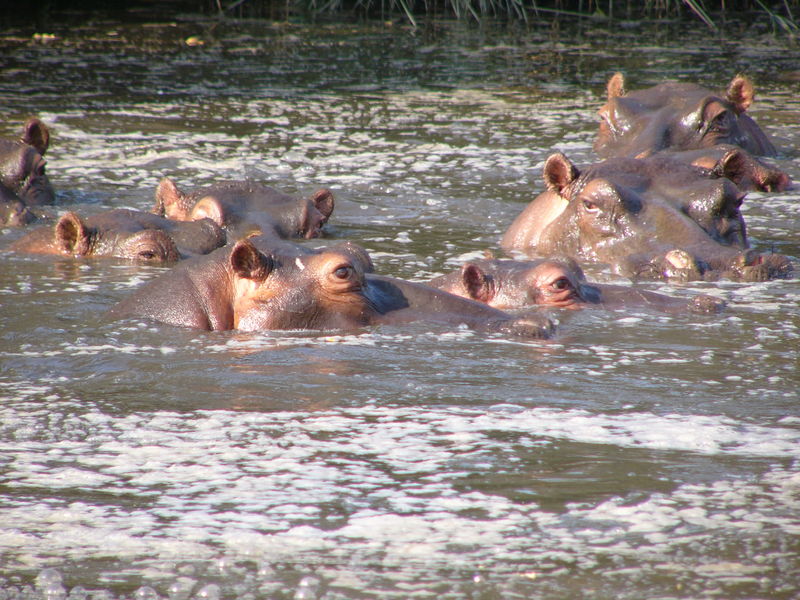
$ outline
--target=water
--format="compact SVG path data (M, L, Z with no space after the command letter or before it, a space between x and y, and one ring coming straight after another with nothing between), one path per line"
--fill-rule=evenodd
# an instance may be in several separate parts
M4 598L570 598L796 598L800 592L800 416L798 405L799 280L644 287L676 295L710 293L728 300L730 309L718 316L607 312L554 313L560 332L552 341L520 343L494 335L416 325L349 332L198 332L135 321L107 323L100 314L163 269L101 260L78 261L1 253L0 261L0 596ZM39 114L54 130L48 170L64 206L88 213L114 207L150 208L158 179L168 174L186 189L223 179L253 177L295 195L330 186L337 199L327 239L355 239L370 251L380 272L422 281L496 247L502 232L541 187L541 164L553 150L563 150L576 164L588 163L605 79L623 69L634 88L674 76L721 88L738 71L747 71L759 84L755 115L790 150L778 162L799 181L800 101L789 74L800 57L796 48L750 30L747 45L662 30L514 31L504 34L444 24L412 34L400 27L175 22L143 25L96 20L84 26L56 29L54 42L32 41L27 32L7 32L0 40L2 134L11 135L25 115ZM751 193L744 208L754 244L800 259L800 193L796 190L774 195ZM591 267L591 278L619 282L606 271ZM3 230L2 246L22 232ZM189 35L204 40L203 46L186 46Z

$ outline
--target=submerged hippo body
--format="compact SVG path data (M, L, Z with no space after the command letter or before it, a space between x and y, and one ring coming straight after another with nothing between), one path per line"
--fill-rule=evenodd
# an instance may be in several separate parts
M628 277L650 279L711 280L723 277L739 280L757 281L786 276L793 270L789 259L780 255L761 255L748 249L745 224L739 209L743 195L732 182L724 178L710 178L689 165L668 163L657 157L647 159L615 158L578 170L563 154L557 153L546 159L544 177L547 188L524 209L504 235L500 245L508 252L521 252L529 256L567 256L584 261L607 263L616 272Z
M575 309L593 307L609 309L646 309L667 312L717 312L725 306L724 301L705 295L699 295L689 300L671 297L666 295L619 285L588 283L582 270L572 259L543 259L523 261L498 259L482 259L467 262L458 270L431 280L429 285L463 297L470 298L500 309L518 309L533 306L540 306Z
M0 225L20 226L31 222L36 218L27 207L47 204L52 204L55 200L55 194L46 174L46 161L43 157L49 145L49 131L45 124L36 118L30 118L24 124L19 138L14 140L0 139Z
M311 239L321 235L322 228L332 214L334 206L333 194L328 189L320 189L309 198L298 199L266 186L251 181L222 183L187 193L181 192L170 178L163 178L157 189L155 213L174 220L187 221L209 218L225 230L230 242L258 233L282 239L297 238Z
M544 317L520 320L483 304L455 296L424 285L367 273L369 257L363 250L353 245L288 257L266 254L257 248L261 241L256 237L216 251L208 256L186 262L148 283L110 310L111 318L146 317L170 324L208 330L350 330L377 324L396 324L420 320L444 324L465 324L476 329L502 331L526 337L546 337L550 332L550 323Z
M115 209L84 218L72 212L65 213L53 226L43 226L32 231L12 244L9 249L19 252L81 257L112 257L151 263L170 262L210 252L226 243L224 233L214 222L207 219L190 223L177 222L149 213L124 209Z
M623 75L617 72L607 83L607 103L598 111L602 121L593 148L602 157L622 156L641 157L663 150L692 150L726 144L737 146L756 156L775 156L777 150L767 136L746 112L751 105L755 95L754 88L749 79L741 75L734 77L724 94L718 94L697 84L670 82L639 90L627 92Z

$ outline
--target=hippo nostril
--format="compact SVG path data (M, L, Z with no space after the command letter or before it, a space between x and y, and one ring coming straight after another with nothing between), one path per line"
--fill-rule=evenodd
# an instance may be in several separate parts
M759 265L763 263L763 257L754 250L747 250L743 252L736 258L735 265L739 267L743 267L754 266Z

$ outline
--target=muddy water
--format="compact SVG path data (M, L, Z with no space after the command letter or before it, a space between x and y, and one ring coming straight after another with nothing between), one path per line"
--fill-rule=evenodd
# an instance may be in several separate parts
M0 268L0 589L3 598L569 598L795 598L800 590L800 420L798 407L799 281L644 286L680 297L702 292L728 299L729 309L720 316L675 316L644 312L553 313L560 333L550 342L521 343L465 330L416 326L330 333L201 333L144 322L104 322L102 312L163 269L108 261L78 261L1 253ZM639 85L674 76L722 88L735 72L748 71L761 86L755 116L791 150L778 161L799 181L800 103L789 73L800 58L798 51L768 37L750 37L747 45L652 31L519 32L505 36L444 26L412 34L399 28L175 23L135 25L100 20L39 43L24 32L6 32L0 40L2 134L11 134L24 116L35 112L53 127L49 172L63 205L87 213L113 207L149 209L158 179L168 174L186 188L230 178L253 177L290 193L305 194L326 185L338 200L326 241L354 239L370 250L380 272L417 280L440 274L496 245L501 234L541 185L541 162L556 148L580 164L592 160L591 144L606 76L621 68ZM800 259L800 193L750 194L745 210L754 244ZM606 270L591 268L592 279L615 280ZM21 235L4 229L2 246ZM189 35L206 43L187 47Z

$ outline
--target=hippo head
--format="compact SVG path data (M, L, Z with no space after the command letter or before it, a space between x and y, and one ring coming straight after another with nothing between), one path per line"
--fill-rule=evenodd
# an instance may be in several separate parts
M498 260L476 260L465 263L458 273L447 275L432 281L432 285L454 294L482 302L499 309L513 309L536 305L564 308L576 308L587 302L597 301L597 290L588 285L582 270L574 260L567 258L559 259L539 259L528 261Z
M790 176L776 167L756 158L741 148L722 143L712 149L698 151L690 162L696 166L708 168L713 176L727 178L734 182L741 190L755 190L771 192L777 192L784 191L793 186Z
M61 217L55 225L53 245L61 254L86 257L93 256L106 256L133 260L150 263L172 262L178 260L180 256L174 241L167 233L161 230L132 227L127 223L122 227L109 228L100 226L81 219L76 213L68 212Z
M258 232L267 235L273 235L282 239L301 238L309 239L319 237L334 208L334 197L330 190L320 189L309 198L297 199L265 186L251 182L228 182L190 193L181 192L171 179L163 178L156 191L156 204L154 212L174 220L188 221L209 218L228 231L231 239L240 239Z
M225 244L225 235L216 224L208 220L200 222L184 223L175 222L147 213L123 209L116 209L83 218L73 212L68 212L61 216L53 227L42 227L17 240L10 248L19 251L81 257L113 257L154 264L176 261L183 257L207 253Z
M46 161L43 157L49 145L49 130L38 118L30 118L25 123L21 134L18 140L0 139L0 188L3 196L10 196L28 205L52 204L55 199L54 191L45 172Z
M741 280L759 280L786 276L792 269L790 261L782 255L763 256L753 251L742 251L746 246L744 223L738 210L743 196L735 185L725 179L712 179L686 165L684 171L675 171L679 166L638 159L611 159L579 171L563 154L557 153L547 159L544 169L544 179L550 193L557 194L563 206L561 212L542 228L536 251L540 254L562 254L610 264L615 271L630 277L680 279L710 279L725 277Z
M230 254L230 269L233 274L234 302L234 327L244 330L344 329L368 325L375 310L365 293L365 279L364 266L358 256L348 252L343 248L290 257L272 256L263 253L248 239L236 243Z
M18 199L16 195L2 186L0 186L0 225L5 226L17 227L26 225L34 221L36 217L24 203Z
M598 112L602 121L593 147L601 157L620 156L643 157L662 150L687 150L712 147L721 144L732 144L756 155L776 155L776 150L765 134L746 112L753 102L755 94L753 85L746 76L736 75L723 95L694 84L669 82L642 90L627 92L623 75L617 72L609 81L607 87L607 101Z

